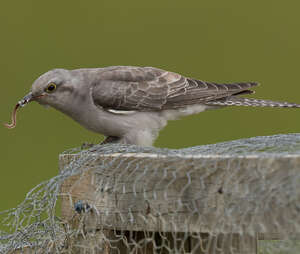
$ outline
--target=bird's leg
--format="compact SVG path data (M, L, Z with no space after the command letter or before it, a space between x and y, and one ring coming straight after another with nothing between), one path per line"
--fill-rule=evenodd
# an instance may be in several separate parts
M81 145L81 150L89 149L90 148L94 146L94 144L85 142Z
M120 139L119 137L111 136L107 136L105 140L101 142L101 145L113 143L117 143L121 140Z
M100 145L109 144L116 143L120 142L121 139L119 137L109 136L107 137L106 138L106 139L100 143ZM88 149L94 146L94 144L91 144L86 142L82 144L81 147L82 150Z

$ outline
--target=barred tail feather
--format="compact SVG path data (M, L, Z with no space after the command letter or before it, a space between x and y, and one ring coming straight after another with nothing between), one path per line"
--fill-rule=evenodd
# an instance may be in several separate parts
M206 103L207 105L226 106L242 106L261 107L271 107L290 108L300 108L300 104L291 103L285 102L279 102L268 100L257 99L247 98L235 97L232 96L218 100L207 102Z

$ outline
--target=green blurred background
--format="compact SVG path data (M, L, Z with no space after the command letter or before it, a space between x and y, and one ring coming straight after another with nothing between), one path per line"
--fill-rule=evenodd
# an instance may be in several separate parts
M0 121L9 121L11 112L16 102L28 92L33 81L41 74L53 68L64 68L68 69L117 65L153 66L180 73L189 77L218 82L257 81L262 84L257 90L256 97L300 103L299 71L300 47L300 19L299 15L300 1L239 1L235 0L219 1L98 1L37 1L27 0L25 1L2 1L0 11L0 56L1 77L0 108ZM1 147L0 210L15 207L30 189L39 183L57 174L58 170L58 154L67 149L78 146L85 142L100 142L103 137L87 131L70 119L53 109L47 110L35 102L18 112L18 126L14 130L0 129ZM220 110L206 112L177 121L170 122L161 134L155 146L174 148L193 146L261 135L296 132L300 130L300 111L292 109L227 108Z

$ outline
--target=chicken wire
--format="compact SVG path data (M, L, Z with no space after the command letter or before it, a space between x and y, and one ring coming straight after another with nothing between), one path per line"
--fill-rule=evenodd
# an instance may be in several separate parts
M289 134L245 139L222 143L176 150L117 145L97 145L85 150L75 149L64 152L60 157L60 173L49 180L41 183L28 192L23 202L15 208L1 212L2 231L0 231L0 253L205 253L209 254L246 253L300 253L300 134ZM265 236L273 240L256 241Z

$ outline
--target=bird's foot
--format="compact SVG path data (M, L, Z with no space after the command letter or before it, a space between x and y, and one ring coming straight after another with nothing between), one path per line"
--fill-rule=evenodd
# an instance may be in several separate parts
M94 146L94 144L85 142L81 145L81 150L89 149L90 148Z
M106 138L106 139L100 143L101 145L108 144L117 143L121 140L120 139L119 137L109 136L107 137Z

